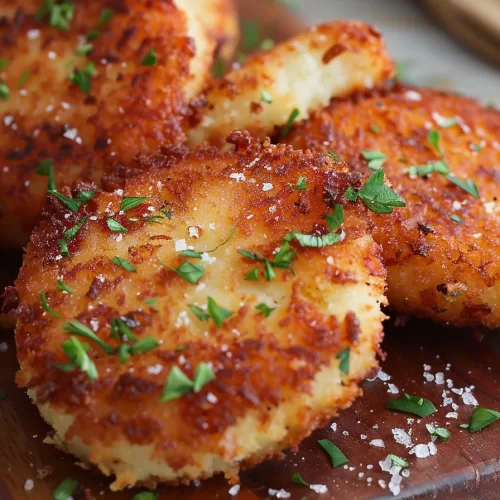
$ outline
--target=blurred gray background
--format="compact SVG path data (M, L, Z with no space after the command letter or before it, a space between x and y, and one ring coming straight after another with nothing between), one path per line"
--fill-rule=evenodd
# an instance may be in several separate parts
M494 103L500 107L500 69L485 61L478 55L450 35L430 17L416 1L406 0L298 0L299 11L308 24L314 24L337 18L347 18L358 19L372 23L383 33L392 55L401 65L404 70L404 79L410 83L453 90L478 98L484 103Z

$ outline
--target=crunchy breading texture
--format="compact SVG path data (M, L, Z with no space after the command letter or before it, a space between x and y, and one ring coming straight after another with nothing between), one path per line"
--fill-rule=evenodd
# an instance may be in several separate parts
M333 100L331 105L294 130L286 140L296 147L322 151L330 149L361 173L372 173L362 155L363 150L380 151L388 157L383 166L394 188L405 200L409 210L397 210L390 218L371 213L368 223L369 231L381 246L388 271L388 300L395 311L426 317L438 322L460 327L500 327L500 140L500 114L497 110L484 108L472 99L425 89L398 87L391 91L343 100ZM462 180L470 179L479 187L479 200L438 173L416 178L408 174L408 168L441 160L441 155L427 139L430 129L439 132L439 146L452 173ZM459 216L458 223L450 216Z
M26 387L47 421L55 427L55 442L108 475L117 475L111 489L165 481L176 483L205 478L220 472L234 480L240 467L253 465L295 444L350 403L360 392L358 383L377 366L376 354L382 335L385 271L381 263L379 248L358 226L366 209L354 204L346 206L343 241L323 248L302 247L296 241L289 244L296 250L290 269L274 267L275 277L267 281L264 275L265 263L253 260L237 251L258 252L271 262L289 230L325 234L326 202L346 203L342 194L349 185L359 185L359 176L343 165L333 165L328 156L299 153L288 147L251 142L248 133L234 133L231 138L238 151L221 155L214 149L199 149L178 159L174 168L159 167L128 181L124 189L111 193L99 192L75 214L53 199L50 214L33 233L16 286L19 299L16 339L21 370L16 377L19 384ZM118 317L126 321L137 338L155 337L161 344L147 353L135 355L122 364L116 354L106 355L93 341L88 352L100 375L93 383L83 372L64 373L55 364L67 362L60 343L70 338L62 323L77 319L115 348L122 342L110 337L110 319ZM173 366L179 366L190 379L201 362L211 363L215 378L198 391L167 402L158 401ZM198 305L206 315L208 296L232 313L218 328L213 320L201 321L187 306ZM204 274L198 283L191 284L174 271L185 261L204 266ZM58 243L64 232L83 217L89 217L67 245L71 257L61 257ZM139 206L124 212L120 210L124 197L148 197ZM184 257L179 251L187 246L204 253L202 259ZM291 186L300 175L307 175L308 189L299 192ZM340 372L338 355L349 347L349 367ZM107 221L111 217L122 224L127 233L112 232ZM38 294L44 290L48 305L61 319L43 310ZM111 261L117 255L135 267L127 269ZM255 307L263 303L275 309L268 317ZM59 279L73 291L65 294L55 286ZM258 280L244 279L255 268L259 271ZM164 217L156 222L144 220L152 216Z
M224 23L216 24L218 16L228 16L230 11L207 14L207 25L203 25L205 9L197 0L180 0L174 3L161 0L135 0L76 2L69 31L49 26L48 16L38 21L33 16L44 2L9 0L0 4L0 59L8 61L7 67L1 71L0 78L11 91L7 99L0 99L0 203L0 244L18 246L26 243L30 231L39 219L47 188L47 177L41 176L34 171L42 160L53 159L57 185L73 185L79 179L99 182L104 172L128 161L140 152L155 151L159 144L171 144L185 140L183 121L190 112L188 104L207 83L215 52L226 27ZM91 88L87 93L69 79L74 68L88 72ZM75 51L87 43L85 38L96 28L100 35L90 42L93 50L83 55L76 55ZM141 63L152 48L158 60L153 67ZM98 26L105 8L113 10L112 18ZM233 38L233 21L228 21L229 37ZM217 0L211 8L220 7L223 0ZM224 0L230 6L232 2Z
M307 119L311 112L326 105L332 97L338 97L369 88L390 78L394 71L394 63L388 54L382 37L373 27L365 23L350 21L337 21L308 29L303 33L269 50L249 57L242 66L227 73L223 79L217 82L207 91L205 108L200 111L200 124L188 131L189 144L194 145L207 141L216 145L223 145L227 134L236 129L247 129L256 137L263 138L274 134L278 128L284 126L295 108L300 112L298 120ZM267 92L272 99L272 104L262 99L261 91Z

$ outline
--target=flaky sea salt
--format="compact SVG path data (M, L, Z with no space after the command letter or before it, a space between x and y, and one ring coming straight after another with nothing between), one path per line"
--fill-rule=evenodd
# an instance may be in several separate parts
M309 486L311 490L312 490L319 494L323 494L327 492L328 490L327 486L322 484L313 484Z
M374 447L383 448L385 447L384 441L381 439L375 439L371 441L370 442L369 444Z
M409 453L414 454L417 458L421 458L420 459L429 457L431 453L430 454L429 446L426 444L418 444L413 448L411 449Z
M231 487L228 492L230 496L234 496L238 495L238 494L240 490L240 485L235 485Z

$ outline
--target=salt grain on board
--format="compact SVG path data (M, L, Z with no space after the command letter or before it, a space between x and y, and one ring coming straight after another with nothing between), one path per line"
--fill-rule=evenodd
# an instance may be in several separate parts
M385 447L384 441L381 439L375 439L371 441L370 442L369 444L374 447L383 448Z
M312 490L319 494L323 494L327 492L328 490L327 486L322 484L313 484L309 486L311 490Z

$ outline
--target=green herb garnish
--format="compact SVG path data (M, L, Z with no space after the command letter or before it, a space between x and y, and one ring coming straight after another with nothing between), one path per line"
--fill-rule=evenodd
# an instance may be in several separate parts
M450 168L446 162L442 160L431 162L425 165L413 166L408 167L408 171L409 175L414 176L426 176L435 173L446 175L450 173Z
M93 44L89 43L87 43L82 46L77 48L75 51L75 55L80 56L84 56L86 55L93 50Z
M292 474L292 478L291 478L293 483L302 485L306 486L310 486L310 484L305 481L299 473L296 472Z
M494 410L481 407L476 407L473 412L471 416L469 427L470 432L475 432L479 431L495 422L500 419L500 412Z
M259 269L257 268L253 268L252 270L248 272L244 279L248 281L257 281L259 277Z
M449 430L445 428L435 428L431 434L432 436L436 436L441 438L443 442L445 442L450 438L451 434Z
M66 292L71 294L73 291L71 287L66 284L61 280L58 279L57 282L57 289L61 291Z
M86 94L90 93L92 87L92 83L91 78L93 74L92 67L88 67L83 70L76 68L72 71L69 77L71 84L79 87L82 92Z
M137 340L137 338L132 331L128 326L120 317L114 317L109 320L111 327L111 337L121 340L123 339L135 341Z
M108 228L113 232L127 233L128 231L123 225L114 219L109 217L106 221Z
M276 310L276 308L271 308L264 303L260 303L254 308L257 310L263 313L263 314L266 318L269 317L272 312Z
M423 418L435 413L437 410L433 404L429 400L405 394L399 398L386 402L385 408L396 411L413 414Z
M339 159L335 152L334 152L330 150L327 151L328 155L329 155L333 158L335 162L339 162Z
M409 463L405 460L402 458L398 456L393 454L389 454L390 459L393 466L408 467Z
M66 500L73 495L76 491L78 487L78 481L70 478L66 478L56 487L52 494L53 500Z
M350 364L350 349L349 347L339 353L336 357L339 361L339 369L344 375L348 375L349 374Z
M168 401L177 399L192 391L194 387L194 382L186 376L182 370L178 366L174 366L170 371L163 389L162 395L160 397L160 401Z
M361 152L363 157L368 163L368 167L372 170L376 171L382 168L383 164L387 160L387 156L383 153L379 151L373 151L365 150Z
M30 71L27 71L23 72L18 82L18 88L22 88L26 82L27 82L30 77L32 73Z
M481 199L477 185L470 179L463 180L457 177L453 174L447 175L447 179L477 199Z
M299 116L300 112L298 108L294 108L291 112L289 117L285 125L281 131L281 138L283 138L287 136L296 118Z
M260 43L259 28L257 22L249 20L243 20L242 25L242 43L243 49L247 51L251 51L259 48Z
M56 191L56 187L54 173L53 164L54 166L54 161L50 159L42 160L39 164L35 170L37 174L48 177L48 192Z
M64 0L58 3L54 0L45 0L43 4L33 18L38 21L43 19L44 17L48 16L50 26L66 31L70 30L70 23L73 18L75 5L72 1Z
M289 186L296 190L301 191L306 190L307 188L307 179L305 176L301 176L297 181L297 182L298 183L294 184L289 183Z
M195 316L202 321L208 321L210 317L211 316L204 311L204 310L199 307L194 305L188 304L188 306Z
M0 99L7 100L9 97L10 92L9 88L5 82L0 81Z
M113 263L122 267L126 270L130 272L136 273L137 271L134 265L127 260L121 258L117 256L116 256L112 259L111 259Z
M75 237L87 220L88 218L89 217L85 216L79 219L72 228L70 228L63 233L63 235L66 241L70 241Z
M145 57L142 59L141 64L143 66L156 66L158 62L158 57L156 56L155 49L154 47L151 47Z
M264 89L261 89L261 101L268 104L272 104L273 102L273 98L269 92Z
M321 236L317 235L311 235L294 232L291 232L286 235L284 239L287 241L291 241L295 239L299 242L301 246L306 247L320 248L325 246L329 246L339 242L342 238L341 234L334 233L330 233Z
M52 309L49 305L46 297L46 293L43 291L39 293L39 295L41 302L42 309L44 310L53 316L60 319L62 315L60 315Z
M326 216L326 220L329 231L334 231L340 228L344 221L344 208L342 204L335 204L333 209L333 213L328 213Z
M206 269L201 265L195 264L185 261L177 269L169 268L187 281L192 284L198 283L203 276Z
M121 202L120 209L120 211L124 211L124 212L134 208L140 205L150 197L124 197Z
M66 355L71 362L66 364L58 363L55 365L56 369L69 373L73 372L78 369L87 374L90 380L96 380L98 377L97 369L94 363L90 358L87 353L90 347L87 343L81 343L78 338L71 336L69 340L63 342L61 345Z
M208 297L208 312L218 327L221 327L224 321L235 313L226 309L218 305L212 297Z
M195 393L199 392L205 385L212 381L216 379L215 375L210 365L204 362L201 362L196 369L194 376L193 383L194 381L193 390Z
M80 322L76 320L72 320L72 321L64 323L63 327L65 332L83 337L93 341L98 345L108 354L112 354L114 350L111 346L102 340L89 328Z
M328 455L330 457L333 468L338 467L350 461L347 458L338 447L337 447L327 439L318 440L318 443Z

